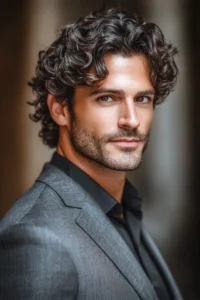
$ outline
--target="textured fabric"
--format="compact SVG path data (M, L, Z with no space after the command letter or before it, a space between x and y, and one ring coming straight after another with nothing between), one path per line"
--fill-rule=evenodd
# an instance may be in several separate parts
M64 157L55 152L52 157L51 164L62 170L75 181L80 184L82 188L88 192L92 196L94 201L100 206L103 211L108 217L126 243L133 253L135 257L149 278L160 300L168 300L172 299L169 293L168 286L150 254L148 252L141 240L142 209L142 200L140 197L138 192L128 180L126 181L122 197L122 203L120 203L114 198L83 171Z
M89 176L74 164L56 152L54 152L50 163L54 166L65 172L65 173L82 187L93 199L107 216L120 234L136 257L137 259L137 254L131 237L127 229L127 225L124 220L120 219L123 212L123 206ZM137 190L127 181L125 185L124 194L124 198L132 200L134 198L133 204L132 205L135 212L136 216L138 216L138 211L140 211L140 221L141 219L141 200L138 196ZM126 203L126 199L123 199L122 202ZM138 227L133 230L137 231Z
M116 230L113 225L100 208L88 194L76 183L69 177L61 171L49 164L46 164L39 178L32 188L20 199L16 203L0 222L0 300L23 299L45 299L112 300L140 300L157 300L156 294L148 278L140 266L129 248Z
M57 153L55 151L50 162L52 165L60 169L61 170L82 187L93 199L99 206L105 214L109 213L109 211L115 207L118 203L108 192L101 187L89 176L85 173L73 163ZM107 200L105 201L102 200Z

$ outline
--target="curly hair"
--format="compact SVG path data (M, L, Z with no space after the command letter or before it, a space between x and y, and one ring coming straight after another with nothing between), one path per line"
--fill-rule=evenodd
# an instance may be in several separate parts
M159 104L166 98L173 89L176 83L178 71L174 58L178 51L171 43L167 43L160 29L156 24L144 22L138 14L132 14L120 9L110 9L106 10L95 11L83 18L78 19L75 23L69 24L60 31L56 40L45 50L40 51L36 69L36 75L29 83L33 90L36 96L35 100L28 103L35 107L35 113L30 115L31 119L36 122L40 121L42 125L39 135L49 147L56 147L59 135L58 125L52 120L47 104L47 94L53 94L62 105L67 105L72 112L73 98L74 90L76 86L93 86L101 80L105 79L108 73L104 61L105 54L120 54L124 56L130 56L134 54L140 54L145 55L148 59L150 67L150 78L156 94L155 96L154 105ZM91 67L94 67L95 72L91 73Z

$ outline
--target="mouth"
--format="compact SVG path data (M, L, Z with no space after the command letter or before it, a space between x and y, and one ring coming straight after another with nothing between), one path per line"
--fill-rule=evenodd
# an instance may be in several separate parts
M136 148L138 145L140 141L139 139L135 138L123 138L119 139L113 140L111 142L122 147L129 147Z

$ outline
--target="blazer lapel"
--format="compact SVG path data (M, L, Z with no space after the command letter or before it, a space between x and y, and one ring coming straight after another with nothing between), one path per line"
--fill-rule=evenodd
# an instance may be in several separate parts
M156 295L152 285L137 261L131 251L112 224L109 220L97 205L88 197L85 202L76 220L76 222L93 240L104 252L111 260L138 293L142 300L154 300L158 299Z
M183 299L177 286L171 273L162 256L160 252L150 236L147 231L143 228L142 233L142 238L145 245L151 255L154 259L169 289L172 299L177 300L183 300Z

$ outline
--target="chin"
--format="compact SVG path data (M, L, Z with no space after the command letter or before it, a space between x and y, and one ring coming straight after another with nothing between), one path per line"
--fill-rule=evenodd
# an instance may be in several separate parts
M127 172L125 171L130 171L134 170L138 168L141 162L141 157L135 157L131 159L124 159L124 157L122 158L114 159L112 158L108 159L108 158L104 161L103 165L108 168L113 170Z

